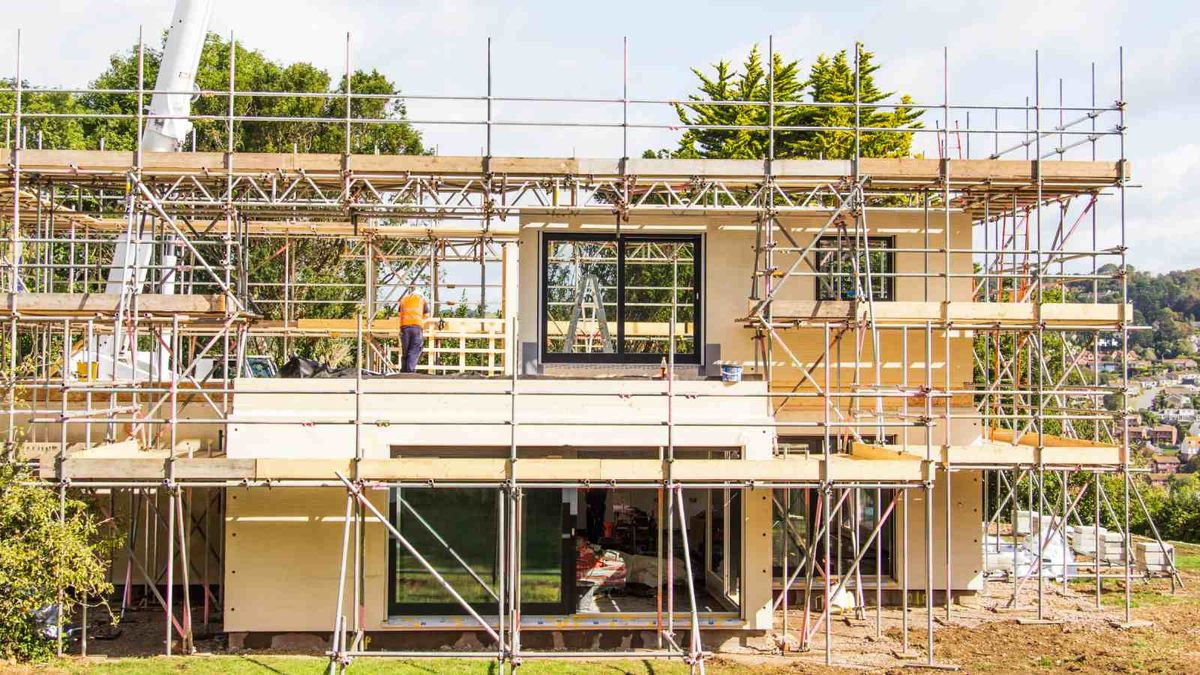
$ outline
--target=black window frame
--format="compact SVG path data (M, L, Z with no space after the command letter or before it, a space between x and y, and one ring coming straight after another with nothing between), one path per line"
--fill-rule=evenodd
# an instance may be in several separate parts
M816 273L814 280L814 298L819 301L842 301L848 298L836 297L836 293L832 292L836 288L836 280L823 257L824 254L837 255L836 251L830 253L831 248L836 250L839 236L824 236L819 238L813 250L813 269ZM882 272L881 280L886 297L872 297L873 300L886 302L895 301L895 250L895 237L871 236L868 239L868 248L873 250L877 247L882 248L887 270L872 270L872 275ZM824 293L823 286L827 281L831 291L830 293ZM865 285L866 273L863 269L860 274ZM847 276L846 281L852 283L852 277Z
M575 564L576 554L573 533L573 523L567 502L562 503L562 566L560 572L560 600L556 602L542 602L520 601L522 611L534 614L558 616L568 616L576 613ZM468 616L462 606L456 602L396 602L395 597L395 587L397 564L397 549L399 542L389 535L386 548L387 561L386 598L387 615L393 617L420 616ZM500 609L497 601L467 603L480 615L496 614ZM389 521L395 526L398 506L396 499L396 488L389 488L388 493L389 508L388 515ZM498 503L496 508L504 508L503 504ZM550 490L555 488L536 488Z
M628 242L672 242L692 244L694 249L693 270L693 354L676 353L674 359L676 364L700 364L703 347L703 239L702 235L611 234L564 232L560 233L543 233L540 247L539 348L542 363L659 364L666 355L625 353L625 255ZM553 243L563 241L607 241L617 243L617 306L615 348L614 353L566 353L550 352L547 347L548 323L547 300L549 296L548 275L549 249Z

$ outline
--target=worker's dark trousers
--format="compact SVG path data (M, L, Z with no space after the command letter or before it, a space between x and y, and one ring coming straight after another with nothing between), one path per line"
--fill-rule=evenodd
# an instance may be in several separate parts
M414 374L423 348L423 334L421 326L409 326L401 327L401 372Z

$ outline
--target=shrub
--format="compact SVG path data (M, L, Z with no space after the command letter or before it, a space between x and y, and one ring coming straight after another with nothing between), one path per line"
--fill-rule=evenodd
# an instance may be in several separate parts
M27 470L13 462L0 462L0 659L41 660L54 654L54 641L32 617L36 611L57 604L59 591L63 590L64 622L81 603L110 594L113 588L107 579L106 560L112 544L101 536L99 524L82 500L67 498L60 518L60 499L55 489L33 484Z

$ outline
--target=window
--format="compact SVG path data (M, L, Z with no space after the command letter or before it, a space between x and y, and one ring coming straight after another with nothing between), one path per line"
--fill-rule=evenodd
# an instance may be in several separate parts
M742 520L741 513L742 490L738 488L709 489L709 510L710 514L709 527L709 571L718 578L727 598L733 602L738 602L740 597L741 579Z
M661 237L570 234L546 236L543 243L542 342L543 359L548 362L581 361L659 363L669 352L673 336L676 362L697 364L700 317L700 237Z
M421 488L398 488L391 491L391 519L398 530L476 611L493 613L498 610L500 541L497 530L501 498L496 489L478 488L443 489ZM574 559L569 540L570 525L564 492L559 489L525 489L522 504L521 598L525 611L564 614L572 612ZM419 614L464 614L463 608L398 541L389 538L388 610L390 615Z
M834 516L834 526L830 532L830 563L837 576L851 573L855 559L861 551L862 555L857 573L865 577L875 577L878 573L883 579L895 578L895 519L900 516L894 508L876 539L864 551L860 548L869 539L879 520L892 501L895 491L890 489L856 489L844 500ZM807 550L812 550L818 563L824 560L824 536L812 541L815 534L813 526L821 521L823 508L817 488L776 490L773 522L775 575L781 574L783 555L787 555L791 575L799 566L808 564ZM878 547L881 567L876 569L876 551ZM835 503L841 497L835 494Z
M840 237L821 237L814 249L816 278L816 296L818 300L843 300L866 299L868 273L868 257L870 264L871 298L875 300L888 301L894 300L894 253L890 249L894 248L893 238L871 237L867 239L867 251L861 250L861 238ZM860 287L864 297L858 297ZM858 283L855 278L856 266Z

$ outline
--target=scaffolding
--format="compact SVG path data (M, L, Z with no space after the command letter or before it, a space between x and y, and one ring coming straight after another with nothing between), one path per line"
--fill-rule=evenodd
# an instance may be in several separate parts
M474 97L238 91L231 47L228 89L197 94L228 99L226 115L190 116L225 127L226 151L157 154L134 151L44 148L39 125L89 114L25 111L27 96L90 91L24 88L19 34L12 113L6 123L0 202L5 206L7 454L19 452L64 499L68 491L109 496L109 514L129 499L122 610L134 602L130 587L140 579L166 614L165 652L192 650L193 582L200 579L203 623L222 607L223 494L234 488L322 487L347 493L330 655L334 671L367 656L479 657L510 668L534 658L678 657L702 672L706 656L689 555L684 555L688 612L677 617L674 583L657 587L656 650L544 651L522 647L522 499L529 489L597 487L655 491L659 513L657 572L673 580L677 526L688 549L684 490L772 489L771 509L785 543L771 603L784 652L823 649L825 663L835 663L832 607L848 591L859 617L874 607L876 635L883 631L883 535L891 527L905 547L898 573L904 655L909 653L910 559L923 556L924 664L935 667L935 591L941 590L946 618L953 613L953 473L981 472L983 559L999 556L1004 524L1011 528L1015 556L1021 496L1037 522L1037 562L1021 574L1014 557L1012 605L1024 584L1037 582L1037 619L1045 620L1045 548L1090 518L1097 549L1105 516L1121 536L1121 556L1085 569L1063 565L1061 580L1092 579L1098 603L1105 579L1123 580L1127 622L1134 571L1130 510L1146 510L1131 466L1128 409L1106 410L1104 397L1129 392L1128 342L1133 327L1127 289L1124 57L1120 55L1116 100L1099 104L1094 71L1087 105L1043 102L1041 66L1034 57L1034 98L1019 106L951 103L948 54L942 102L902 106L940 119L934 128L868 126L863 113L901 105L860 100L859 44L854 46L854 101L806 104L844 110L852 121L838 128L775 124L778 111L799 103L774 99L774 41L769 42L768 100L704 102L630 98L626 51L621 98L506 97L493 94L489 40L486 93ZM613 476L580 476L570 460L548 460L523 478L522 428L597 424L518 415L519 399L546 395L527 385L510 273L494 278L519 245L519 219L607 218L618 234L636 220L716 216L753 219L754 248L746 313L725 319L752 333L764 419L775 441L771 461L721 469L676 454L677 433L719 424L677 419L679 400L722 396L678 389L676 300L671 301L661 388L618 395L663 406L662 418L612 424L664 431L657 458L622 464ZM423 287L442 320L433 332L427 372L464 374L502 384L479 395L508 398L508 454L472 473L450 459L439 472L364 456L364 430L412 421L364 412L365 379L393 371L399 323L387 313L388 292ZM237 384L255 352L283 358L314 339L343 344L354 365L339 386L355 402L353 419L296 422L353 427L349 458L312 473L224 457L230 426L277 423L234 414L234 399L265 394ZM494 617L478 613L364 494L370 488L494 489L501 504L496 537L503 543ZM364 529L373 518L431 574L491 642L486 650L425 652L367 649ZM379 156L354 145L355 132L374 124L467 125L484 130L486 142L480 157ZM766 157L741 160L636 159L629 156L630 130L735 131L766 135ZM620 155L612 159L502 157L492 155L493 133L508 127L620 131ZM239 125L302 122L345 129L342 154L252 154L235 147ZM482 103L485 119L365 120L351 114L355 100L400 99ZM630 110L699 104L765 108L767 125L696 125L631 121ZM493 103L573 103L620 110L621 122L536 121L493 117ZM238 99L341 97L345 116L278 118L235 113ZM777 136L816 132L843 134L853 147L846 159L777 158ZM106 294L104 274L118 238L151 242L152 259L124 261L141 281ZM863 158L862 139L892 134L933 140L937 158ZM901 245L879 234L871 218L897 208L920 215L921 245ZM302 246L326 246L344 281L306 281L295 252ZM139 36L137 88L103 93L135 99L137 113L106 115L141 129L146 124L144 68L145 47ZM944 588L935 587L935 482L943 491ZM80 458L76 452L132 441L144 457ZM446 282L438 267L453 264L476 267L478 282ZM892 462L905 467L877 480L856 473L867 462ZM910 539L910 491L923 502L921 541ZM899 383L885 375L884 352L898 342ZM818 439L818 450L797 451L784 441L797 434ZM820 288L814 301L785 299L802 282ZM1102 352L1120 361L1116 379L1101 377ZM962 427L979 429L981 444L953 440ZM1104 475L1120 477L1120 503L1104 485ZM818 341L816 353L797 348L795 335ZM324 396L330 389L298 387L295 397ZM842 561L841 530L853 531L851 550ZM271 262L282 263L278 279L258 273ZM793 525L796 505L805 513L806 532ZM952 362L974 374L956 381ZM874 553L874 581L861 569ZM795 382L777 376L787 367L799 373ZM107 378L89 369L107 361ZM864 503L875 513L864 530ZM1092 494L1093 514L1078 508ZM204 440L182 440L184 427ZM1046 498L1056 484L1062 503ZM798 631L789 613L803 612Z

